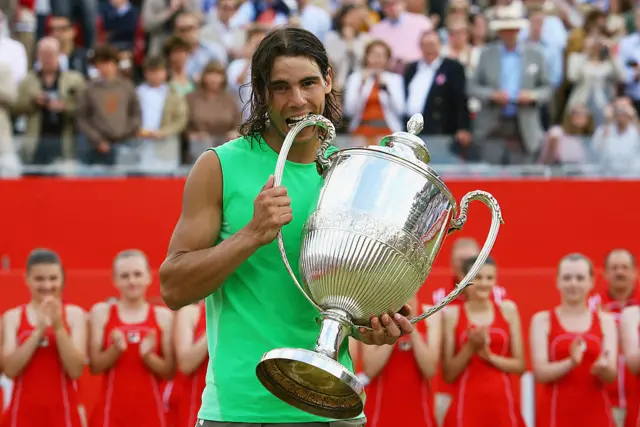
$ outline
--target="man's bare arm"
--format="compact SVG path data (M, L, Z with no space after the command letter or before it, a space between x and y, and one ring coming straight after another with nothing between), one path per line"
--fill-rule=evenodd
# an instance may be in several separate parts
M159 271L162 297L169 308L176 310L207 297L218 289L227 277L257 250L262 245L244 228L218 245L212 247L219 236L222 212L222 175L221 166L216 153L209 151L200 157L187 178L183 198L182 213L171 238L167 257Z

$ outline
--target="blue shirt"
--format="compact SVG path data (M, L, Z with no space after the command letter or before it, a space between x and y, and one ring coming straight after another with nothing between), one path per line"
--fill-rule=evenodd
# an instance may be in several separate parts
M522 73L521 66L522 57L520 48L516 47L515 51L508 51L504 45L501 45L500 50L500 68L501 72L500 77L500 89L507 92L510 102L504 108L503 112L505 116L512 117L516 115L517 111L517 107L516 102L520 91L521 71Z

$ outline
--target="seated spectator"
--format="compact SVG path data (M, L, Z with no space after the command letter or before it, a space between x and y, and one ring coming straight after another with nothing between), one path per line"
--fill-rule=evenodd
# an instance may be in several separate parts
M38 18L36 14L36 0L14 0L10 2L14 4L8 8L14 12L9 16L7 21L11 29L11 37L23 45L29 65L33 64L35 46L38 39ZM0 27L3 27L2 23L0 21Z
M297 6L296 16L299 26L311 32L320 40L324 42L327 34L331 29L332 24L330 15L326 10L314 4L309 0L296 0ZM288 22L292 25L291 18Z
M3 11L0 9L0 63L8 64L11 68L14 81L18 83L26 77L30 63L28 60L27 52L24 46L19 42L11 38L8 29L8 21Z
M291 11L284 0L246 0L240 6L234 18L234 25L244 27L252 23L254 23L270 27L275 26L284 25L288 23L289 16Z
M267 31L266 27L260 26L253 26L247 31L246 42L242 57L235 59L227 68L227 81L231 92L236 96L236 100L241 111L243 119L247 119L251 114L249 101L251 97L251 68L250 70L251 59L257 47L264 38Z
M616 85L622 73L605 40L598 37L588 37L585 42L584 51L571 53L568 58L567 71L567 78L572 83L573 87L565 108L569 109L574 105L579 104L586 105L593 118L596 127L604 123L603 110L613 99L616 93Z
M192 92L195 88L194 80L187 74L187 62L189 57L190 45L183 38L176 36L172 36L166 41L164 53L168 59L169 79L170 86L182 95L186 95Z
M15 153L15 149L13 143L13 136L11 118L11 109L16 101L18 96L17 84L14 81L11 68L7 63L0 63L0 178L13 177L18 176L20 163Z
M365 48L372 38L368 32L362 30L368 17L368 9L364 6L348 4L343 6L338 10L334 19L333 30L328 33L324 42L333 71L333 79L332 83L339 89L344 88L348 76L361 69L364 57Z
M435 31L428 31L423 34L419 42L422 53L422 59L408 65L404 77L404 88L406 100L405 114L405 122L414 114L422 114L424 118L424 126L421 134L454 137L456 144L466 147L471 143L470 118L466 93L466 79L464 67L459 61L441 57L441 47L438 35Z
M62 71L71 70L81 73L87 78L97 77L97 70L89 67L89 51L85 48L76 44L77 31L68 17L64 16L50 16L48 22L49 28L51 35L59 41L61 52L59 63Z
M40 165L47 165L61 161L71 161L77 158L75 119L78 100L85 88L85 80L82 74L72 70L62 71L60 65L60 46L58 40L52 37L45 37L38 42L36 55L40 66L40 71L31 71L18 87L19 97L13 109L14 115L27 115L27 126L25 134L21 136L21 154L24 162Z
M570 108L561 125L553 126L549 131L546 136L539 160L541 163L553 165L578 164L585 164L589 162L589 153L586 147L585 140L590 139L594 132L594 126L593 119L588 110L584 105L576 104Z
M103 29L106 33L106 43L120 50L133 50L138 25L139 15L138 9L127 0L109 0L109 2L101 8L100 13Z
M206 16L205 24L201 30L200 37L203 43L210 44L216 43L225 47L228 57L236 59L242 55L244 45L246 41L245 30L234 24L232 20L238 9L240 0L218 0L217 4L210 14Z
M98 70L100 74L99 78L89 83L79 101L77 115L77 123L80 130L87 138L91 146L86 161L89 164L115 165L117 159L118 146L136 136L141 124L141 111L134 85L131 81L120 76L118 70L118 51L109 46L101 46L94 51L93 64Z
M344 105L344 112L351 120L348 131L357 139L361 139L368 145L378 145L382 137L398 131L404 131L405 127L402 121L405 101L402 75L387 71L391 56L391 50L385 42L378 40L374 40L367 46L362 69L353 73L349 77L345 88Z
M178 36L186 41L189 46L189 55L186 67L186 71L188 75L192 80L197 81L206 64L213 60L226 66L228 62L228 56L226 50L222 44L216 43L204 43L200 37L200 19L197 14L189 12L182 12L176 18L174 35Z
M451 22L457 22L461 20L468 22L470 10L470 3L466 0L452 0L449 5L443 21L438 21L446 24L439 27L438 33L442 42L445 46L449 44L449 39L450 35L449 24ZM434 24L434 28L439 25Z
M482 49L477 69L468 85L468 95L481 101L481 108L474 121L474 141L481 143L483 161L492 164L527 164L535 161L541 148L544 136L541 120L541 106L547 103L552 95L544 54L538 47L517 42L519 32L527 23L520 13L520 6L496 8L496 20L491 22L492 30L498 34L499 41L486 46Z
M143 65L145 82L138 87L137 91L141 112L141 128L138 133L138 140L136 148L139 165L146 170L160 169L165 170L171 170L177 168L180 163L180 135L185 129L188 118L187 104L183 96L177 91L167 84L167 76L166 63L162 57L148 57Z
M475 47L480 48L489 41L488 28L488 23L486 17L481 13L476 13L469 18L470 26L470 44Z
M433 28L432 22L426 16L412 13L406 11L406 0L382 0L381 5L385 18L371 28L371 35L375 38L385 41L390 47L393 55L391 67L391 70L403 74L406 64L419 60L421 56L419 45L420 38L423 33Z
M235 94L231 93L228 88L225 70L220 64L210 63L205 67L198 88L187 96L189 115L187 130L189 142L189 161L193 162L203 153L206 148L218 146L238 136L237 129L241 122L241 111L237 106Z
M640 167L640 133L638 127L638 121L636 112L628 98L617 98L612 105L606 109L605 118L605 123L598 127L593 137L593 148L603 168L608 172L618 175L632 173Z
M142 7L141 18L143 30L148 34L148 55L157 55L162 53L163 47L167 39L174 31L176 17L182 12L187 11L191 11L195 12L200 10L201 0L144 0Z
M442 47L441 54L444 57L456 60L464 66L467 77L472 76L477 65L480 54L480 48L473 46L469 43L469 34L468 19L454 16L447 18L448 43Z
M640 113L640 33L634 31L620 41L619 46L619 65L622 67L624 88L624 92L633 102L637 112ZM636 22L640 24L640 7L638 7L633 14ZM639 24L636 28L640 28Z

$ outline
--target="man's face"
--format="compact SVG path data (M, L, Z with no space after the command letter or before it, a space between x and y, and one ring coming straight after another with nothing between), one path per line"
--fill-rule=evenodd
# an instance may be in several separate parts
M49 23L49 28L53 37L54 37L62 44L72 40L75 36L75 32L70 22L67 18L61 17L51 17Z
M267 99L269 99L269 117L274 128L282 137L286 136L290 129L295 123L309 114L322 114L325 107L325 96L331 92L332 84L331 71L330 69L327 76L323 76L315 60L311 58L303 56L290 57L280 56L274 62L271 73L270 80L267 85ZM298 134L295 143L306 143L314 139L318 129L314 126L308 126Z
M381 3L382 10L385 16L391 19L398 19L404 9L404 5L402 0L383 0Z
M515 45L517 42L517 38L519 34L519 30L517 29L504 29L506 30L501 30L498 32L498 36L502 41L504 43L507 45Z
M634 287L637 277L637 271L633 263L633 260L629 253L625 251L616 251L611 253L605 266L604 276L610 287L619 290L628 290Z
M57 69L59 64L59 51L55 48L49 45L47 46L42 46L38 51L38 59L41 65L43 70L49 71Z
M217 16L220 21L225 23L229 21L230 19L235 13L237 9L236 4L236 0L219 0L217 7Z
M439 37L437 33L434 32L424 35L421 41L421 48L424 58L428 61L433 61L439 56L440 52L440 42Z
M199 25L195 17L188 15L184 15L177 18L175 28L176 35L177 35L183 38L192 45L196 45L199 40Z

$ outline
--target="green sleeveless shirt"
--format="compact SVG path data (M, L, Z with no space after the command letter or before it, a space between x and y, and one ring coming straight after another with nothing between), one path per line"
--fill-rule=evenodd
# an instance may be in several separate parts
M266 390L256 377L255 369L264 353L279 347L313 349L320 330L315 318L317 311L305 298L294 284L283 263L276 240L261 248L232 273L220 288L205 300L209 361L199 418L210 421L256 423L297 423L331 421L299 410L281 401ZM252 219L254 199L275 170L277 155L263 140L241 137L213 149L217 153L222 167L223 183L222 224L218 243L236 233ZM315 163L305 164L286 162L282 184L287 188L293 212L293 221L282 229L288 259L299 280L298 266L303 224L314 207L322 184L322 178L317 172ZM353 373L353 367L346 339L338 360Z

